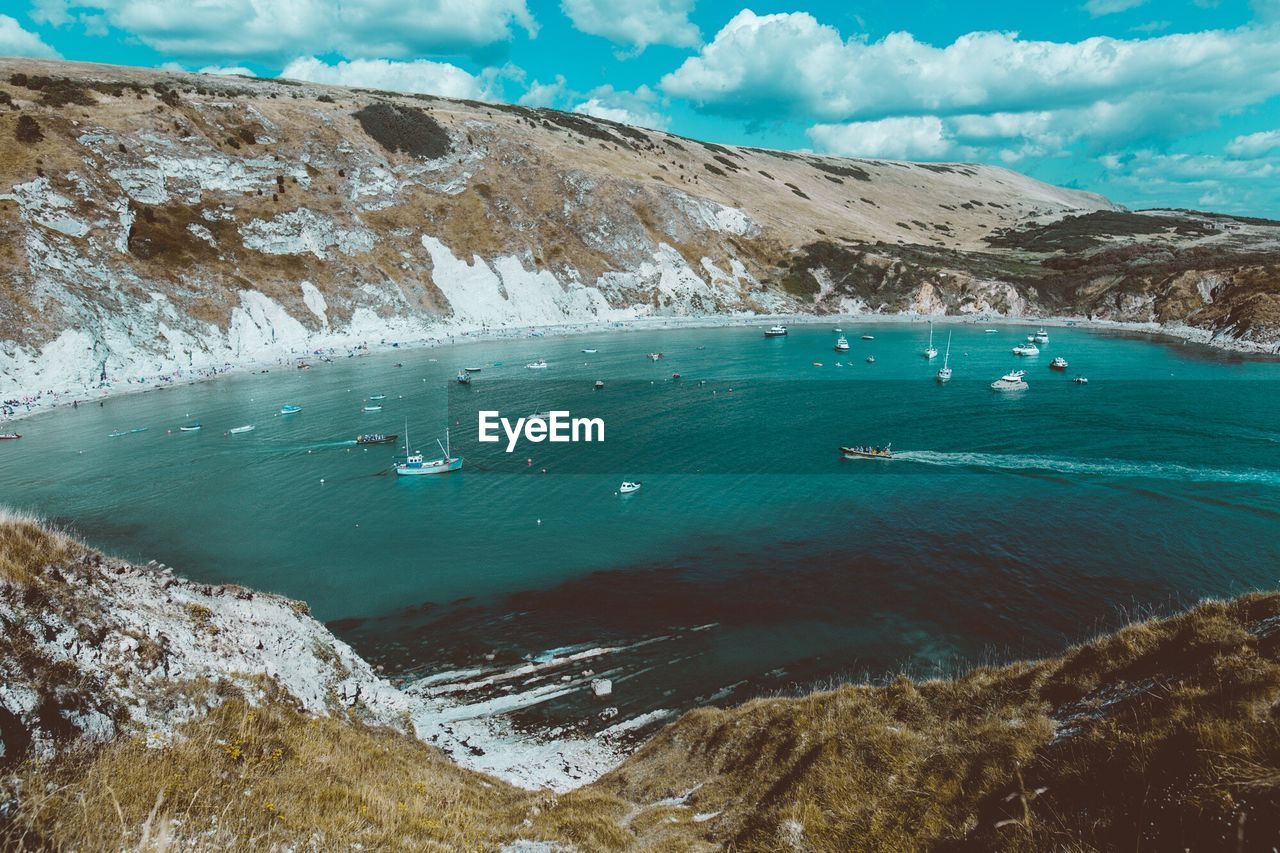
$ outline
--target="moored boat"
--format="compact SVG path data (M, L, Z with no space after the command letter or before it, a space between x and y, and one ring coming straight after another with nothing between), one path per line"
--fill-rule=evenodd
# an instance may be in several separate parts
M768 338L771 337L778 337L787 336L788 332L787 327L780 325L774 325L764 331L764 336Z
M373 401L377 401L386 399L386 394L377 394L375 395L371 395L368 399Z
M254 425L242 425L228 430L228 434L241 434L250 432L255 429Z
M663 357L663 353L657 352L651 352L646 354L646 358L656 362L658 360Z
M280 414L285 415L294 414L300 412L303 408L300 406L291 404L287 404L280 407Z
M597 353L598 349L589 349L585 348L580 351L583 353L589 354L593 354Z
M526 364L526 368L531 369L546 369L548 365L544 358L536 361Z
M622 494L628 494L637 491L641 488L642 484L641 482L624 481L619 488L619 492Z
M1039 348L1033 343L1027 343L1019 345L1012 348L1012 353L1019 356L1036 356L1040 354Z
M1069 364L1066 359L1061 356L1058 356L1053 359L1049 365L1051 369L1061 370L1065 370L1068 368Z
M179 428L181 432L194 432L202 430L202 425L198 422L192 424L184 425Z
M1017 370L1006 374L991 384L992 390L1007 391L1024 390L1029 387L1024 379L1025 375L1025 371Z
M861 336L862 340L870 341L875 339L875 335L865 334Z
M842 446L840 450L844 458L849 459L860 459L864 458L879 459L892 459L891 443L882 447L874 446Z
M930 360L937 357L938 351L933 344L933 324L930 320L929 327L929 342L922 354L925 359Z
M1049 343L1049 336L1046 330L1042 326L1033 336L1033 340L1038 343Z
M464 371L468 373L477 373L482 371L482 367L464 367Z
M455 378L458 384L466 385L470 385L472 381L471 375L464 371L459 371Z
M1089 380L1083 376L1078 376L1073 379L1073 383L1080 384L1087 384Z
M463 466L463 457L452 457L449 444L449 432L446 428L446 441L442 444L437 440L444 454L438 459L427 460L421 452L415 453L411 450L408 437L408 430L406 425L405 461L394 464L394 470L398 476L410 476L447 473L458 470Z
M363 406L363 411L367 413L373 413L378 412L383 410L383 406L379 404L372 404Z
M594 384L594 389L598 391L604 388L605 383L601 380L597 380Z
M112 437L112 438L124 436L128 434L127 431L119 430L115 430L108 434L108 437Z
M20 439L23 435L16 433L4 433L0 435L0 440L15 440Z
M869 356L864 360L868 363L875 363L877 359L873 356Z
M952 370L949 366L949 354L951 339L951 333L949 332L947 345L944 357L944 364L937 374L937 381L940 383L946 383L952 378Z
M834 346L834 350L837 352L847 352L850 347L849 342L842 334L837 340Z

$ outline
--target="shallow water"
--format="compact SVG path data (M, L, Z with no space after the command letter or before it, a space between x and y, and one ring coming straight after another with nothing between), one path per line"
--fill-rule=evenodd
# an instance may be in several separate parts
M830 325L794 328L789 338L765 340L756 328L632 332L480 343L367 357L156 391L22 421L23 440L0 444L0 502L69 521L91 542L134 559L158 559L199 580L240 583L300 598L367 656L401 674L547 656L557 649L615 646L607 667L623 714L722 700L825 678L909 666L925 673L964 660L1038 653L1121 619L1123 611L1275 585L1280 554L1280 365L1147 338L1056 327L1040 358L1016 359L1008 350L1031 329L939 324L934 341L941 350L951 329L953 382L941 387L932 379L941 362L921 358L928 328L923 324L844 324L852 351L838 356ZM606 419L606 442L593 445L523 445L514 453L475 440L475 409L490 407L514 416L558 407ZM453 449L467 458L463 472L441 477L397 478L388 472L396 447L354 448L357 432L404 433L407 420L415 448L429 449L452 421ZM840 460L839 444L890 442L899 456L891 462ZM535 722L578 716L587 700L578 692L526 711ZM1014 365L1028 370L1029 391L998 395L987 384ZM463 365L483 365L469 389L450 381ZM636 495L614 494L623 478L644 480ZM380 413L361 412L365 397L387 394ZM1047 368L1057 353L1072 362L1065 374ZM551 363L545 372L523 368L537 356ZM257 425L252 434L223 435L244 422ZM283 402L304 406L298 415L278 415ZM205 429L181 434L178 426L197 419ZM110 439L109 432L145 426L148 430Z

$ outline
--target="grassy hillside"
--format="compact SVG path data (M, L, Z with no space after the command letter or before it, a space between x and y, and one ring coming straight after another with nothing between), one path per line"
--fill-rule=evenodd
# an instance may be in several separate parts
M205 714L168 735L126 730L105 745L65 744L53 759L0 757L0 838L7 847L257 850L279 845L319 849L499 849L517 840L554 842L578 850L1272 850L1280 832L1280 593L1259 593L1124 627L1043 661L978 668L952 680L913 681L903 677L795 698L760 699L739 708L688 712L602 780L564 796L525 791L451 764L439 751L399 732L338 714L317 716L268 686L256 699L230 689ZM85 547L28 519L0 520L0 601L50 595L70 562L95 558ZM11 645L0 642L0 664L34 667Z

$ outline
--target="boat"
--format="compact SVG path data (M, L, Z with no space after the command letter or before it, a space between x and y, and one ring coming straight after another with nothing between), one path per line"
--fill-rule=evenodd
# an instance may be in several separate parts
M362 410L367 413L372 413L379 412L383 410L383 406L378 404L372 405L365 405Z
M311 369L311 365L305 362L301 362L296 365L298 369L306 370Z
M285 415L294 414L300 412L303 408L300 406L287 404L280 407L280 414Z
M933 344L933 324L930 320L929 327L930 331L929 338L929 342L927 347L922 354L924 358L930 360L937 357L938 352L936 348Z
M192 424L184 425L179 428L181 432L193 432L198 431L202 429L202 425L198 422Z
M601 380L597 380L593 386L595 390L600 390L604 388L605 383Z
M1008 372L999 379L991 384L992 390L1007 391L1024 390L1028 388L1028 383L1024 381L1025 371L1019 370Z
M1032 336L1035 342L1044 344L1049 342L1049 336L1046 330L1042 327Z
M1089 380L1083 376L1078 376L1073 379L1073 383L1080 384L1087 384Z
M984 329L984 333L987 334L994 334L998 332L998 330L997 329L987 328L989 329Z
M673 373L671 378L674 380L678 380L681 378L681 374L677 372Z
M587 354L594 354L599 351L596 349L582 349L581 352Z
M860 459L864 458L881 459L892 459L891 443L882 447L870 446L852 446L840 448L843 457L847 459Z
M128 434L126 431L116 430L108 434L108 437L112 437L112 438L124 436Z
M444 454L441 458L426 460L421 452L415 453L411 452L408 436L408 429L406 423L406 457L404 462L396 463L394 469L397 475L408 476L449 473L460 469L463 464L463 457L452 457L449 444L449 432L446 428L446 441L442 444L437 440Z
M526 364L526 368L531 369L546 369L548 365L544 358L536 361Z
M763 331L766 338L787 336L788 332L787 327L780 325L775 325Z
M377 401L386 399L386 394L378 394L376 395L371 395L368 399L373 401Z
M1040 354L1039 348L1033 343L1027 343L1018 345L1012 348L1012 353L1019 356L1036 356Z
M136 427L129 430L131 434L141 433L147 431L148 427Z
M551 416L551 412L536 412L526 416L526 421L529 422L541 421L543 422L548 421Z
M1066 359L1061 356L1058 356L1053 359L1049 365L1051 369L1064 370L1068 368L1069 364Z
M875 339L874 335L867 334L861 336L862 340L870 341Z
M471 375L464 371L459 371L456 377L456 382L463 385L470 385L472 381Z
M255 429L254 425L244 425L232 428L227 432L230 434L241 434L250 432Z
M654 352L646 353L646 357L651 360L656 362L658 360L663 357L663 353Z
M356 437L355 442L358 445L374 445L395 443L398 438L398 435L370 434L363 434Z
M633 493L641 488L642 484L641 482L624 481L619 488L619 492L623 494Z
M937 374L937 381L940 383L947 383L951 378L952 374L952 370L949 366L949 353L951 338L951 334L949 331L946 351L944 357L944 364Z
M848 340L842 335L837 340L833 348L837 352L847 352L850 347Z
M875 357L873 356L869 356L865 359L867 363L875 363L876 361Z
M465 367L464 371L468 373L477 373L482 371L482 367Z
M17 440L21 438L21 434L15 433L5 433L0 435L0 440Z

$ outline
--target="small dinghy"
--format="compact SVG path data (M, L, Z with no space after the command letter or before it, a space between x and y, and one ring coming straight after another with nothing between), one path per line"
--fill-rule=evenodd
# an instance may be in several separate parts
M646 357L651 360L656 362L659 359L663 357L663 353L652 352L646 354Z
M619 492L622 494L627 494L635 492L641 488L642 484L641 482L624 481L619 488Z
M866 340L868 341L876 339L873 335L868 334L861 335L861 340Z
M251 432L255 429L254 425L248 424L229 429L228 434L233 435Z
M280 414L285 415L295 414L301 411L302 407L297 405L287 404L280 407Z
M383 410L383 406L379 404L374 404L370 405L365 405L362 410L367 413L372 413L379 412Z
M594 354L599 351L596 349L582 349L581 352L587 354Z
M876 362L876 358L873 356L869 356L865 359L867 363L872 363L872 364Z
M180 431L185 432L194 432L202 430L202 426L199 422L192 424L184 425L180 427Z
M468 373L477 373L482 371L482 367L465 367L464 371Z
M386 399L386 395L382 394L375 395L371 395L368 399L373 401L377 401Z

